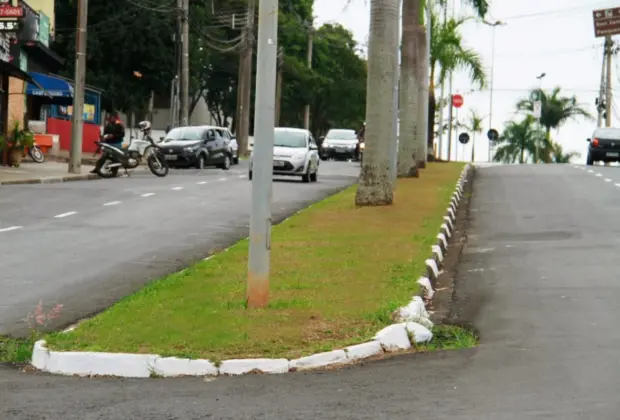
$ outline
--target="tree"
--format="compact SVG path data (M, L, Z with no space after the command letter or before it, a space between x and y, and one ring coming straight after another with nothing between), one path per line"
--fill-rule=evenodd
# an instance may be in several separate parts
M561 145L555 142L552 142L551 147L551 162L561 164L570 163L573 158L577 158L581 156L578 152L572 152L564 153L563 148Z
M534 103L537 97L542 102L540 123L545 129L545 135L549 145L551 141L550 134L552 129L559 130L561 126L570 120L584 118L589 120L593 119L592 115L579 105L576 96L561 96L561 87L555 87L550 94L541 89L532 90L528 98L521 99L517 104L517 110L532 113L534 110ZM546 148L547 153L540 158L545 162L550 163L552 159L551 155L552 149Z
M472 150L471 161L474 162L475 160L475 146L476 134L479 134L483 132L483 118L479 116L477 112L473 108L470 112L469 119L465 127L472 133Z
M522 121L518 122L511 121L507 123L503 132L496 143L497 147L493 158L494 162L513 163L517 162L524 164L529 158L535 163L539 162L540 150L550 148L548 141L543 130L540 129L534 117L528 114Z
M364 158L355 200L357 205L362 206L392 204L393 196L389 159L389 140L392 127L392 116L394 111L393 94L395 70L397 61L396 50L398 39L398 23L400 4L398 0L371 0L370 25L368 48L368 69L365 144Z
M443 23L434 11L431 15L431 41L430 64L429 111L429 127L435 127L436 109L435 86L444 82L450 73L456 71L463 70L468 71L471 83L482 89L486 84L486 75L481 56L473 49L465 47L460 29L461 26L472 18L450 19ZM434 143L434 131L429 129L428 146L431 151Z

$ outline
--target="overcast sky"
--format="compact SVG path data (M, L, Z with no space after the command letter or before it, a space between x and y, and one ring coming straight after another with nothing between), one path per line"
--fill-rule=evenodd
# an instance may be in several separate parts
M543 89L550 89L559 85L567 95L575 95L588 111L595 115L596 110L594 103L600 84L603 49L603 39L594 37L592 10L620 6L620 0L519 0L492 0L488 20L501 20L507 24L496 29L495 46L495 65L493 87L493 126L501 131L505 121L515 118L515 103L531 89L539 86L536 77L544 72ZM368 35L370 2L366 0L315 0L314 9L318 24L336 21L352 31L358 42L365 43ZM586 138L590 137L597 122L580 120L568 123L552 135L567 151L581 152L581 157L573 162L585 162L587 146ZM464 119L472 108L485 118L485 133L489 125L490 91L467 93L472 89L466 74L457 74L454 80L454 91L464 93L464 104L460 111L459 120ZM485 25L470 23L463 26L463 35L467 45L474 48L481 54L486 67L490 70L492 61L492 29ZM486 161L488 156L486 133L476 139L476 161ZM614 94L619 93L620 67L615 59L612 68L612 79ZM620 98L614 99L613 126L620 126ZM458 146L459 160L471 157L471 143L464 148ZM472 14L471 10L459 0L456 0L456 14ZM446 147L444 143L444 158L446 154Z

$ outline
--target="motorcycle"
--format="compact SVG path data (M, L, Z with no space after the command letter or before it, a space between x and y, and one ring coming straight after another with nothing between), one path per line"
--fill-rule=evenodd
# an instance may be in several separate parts
M45 159L45 158L44 154L39 146L38 146L35 141L32 146L32 147L27 148L27 152L30 157L34 162L39 163L43 163Z
M94 143L99 147L95 153L103 152L101 157L96 164L96 171L99 176L103 178L113 178L117 176L119 168L124 168L126 176L130 174L126 170L135 168L142 163L143 159L146 159L147 165L152 173L159 177L165 177L169 171L169 167L166 161L163 157L160 146L156 144L150 135L151 127L149 121L144 121L138 124L143 134L143 139L131 139L129 146L125 149L120 149L103 142L103 137L98 141Z

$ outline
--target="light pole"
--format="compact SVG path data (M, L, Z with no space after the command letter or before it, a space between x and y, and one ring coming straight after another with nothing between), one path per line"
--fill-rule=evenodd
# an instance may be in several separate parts
M536 100L533 105L535 114L535 116L538 120L540 129L543 130L542 123L542 80L546 75L545 71L536 77L539 82L539 86L537 95ZM538 163L539 159L539 154L538 145L537 143L536 148L535 163ZM536 102L540 103L538 111L536 111L537 105L536 107Z
M495 34L497 26L505 26L506 23L499 20L493 23L487 21L483 21L483 23L492 27L492 55L490 77L490 85L489 122L489 129L493 129L493 124L492 120L493 114L493 91L494 73L495 51ZM488 147L488 161L491 162L491 143L489 140Z

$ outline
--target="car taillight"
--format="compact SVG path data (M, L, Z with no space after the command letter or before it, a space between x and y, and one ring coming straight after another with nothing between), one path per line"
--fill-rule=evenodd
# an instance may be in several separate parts
M599 143L599 139L598 138L594 138L592 141L592 145L595 147L598 147Z

